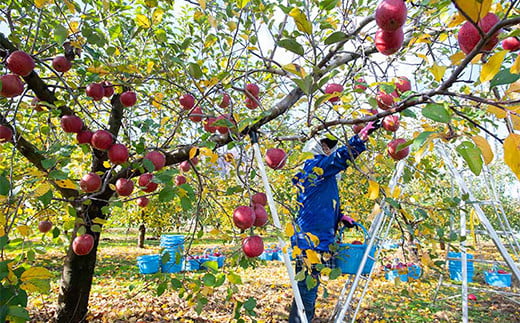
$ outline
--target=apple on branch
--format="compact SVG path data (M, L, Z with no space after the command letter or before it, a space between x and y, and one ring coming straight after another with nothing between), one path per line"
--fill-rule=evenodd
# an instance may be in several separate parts
M139 197L137 200L137 204L138 206L143 208L147 206L149 203L149 199L146 197Z
M157 171L161 169L165 166L166 162L166 160L165 155L158 151L150 151L152 152L148 152L145 156L144 159L150 160L153 164L154 165L154 169Z
M129 156L128 148L123 144L114 144L109 148L108 153L108 157L111 163L118 165L125 163L128 160Z
M185 94L179 98L179 101L184 110L191 110L195 105L195 99L193 95L189 94Z
M120 96L120 101L123 106L128 107L135 105L137 101L136 93L133 91L124 91Z
M94 244L94 237L90 234L82 234L82 235L75 237L73 241L72 246L73 251L76 255L81 256L89 254L93 248Z
M52 61L52 67L58 72L64 73L70 70L72 66L72 65L71 61L66 58L65 56L61 55L55 57Z
M268 166L273 169L277 170L282 168L286 165L287 156L284 150L283 149L275 148L271 148L266 151L265 159Z
M11 72L24 77L29 75L33 71L35 67L35 63L33 59L30 55L23 51L18 50L11 53L7 59L6 62L7 67Z
M377 30L375 37L375 41L376 49L382 54L387 56L396 53L402 46L404 39L404 32L402 26L394 31L386 31L381 29Z
M150 193L156 190L158 186L158 183L153 182L153 174L149 173L145 173L145 174L140 175L138 179L138 184L144 192Z
M259 236L255 235L254 236L250 236L243 239L242 244L242 249L245 255L250 258L257 257L261 255L263 253L264 249L263 239Z
M99 83L91 83L93 84L89 84L86 88L86 94L87 96L92 98L95 101L100 101L104 96L104 87Z
M61 119L60 123L63 130L67 133L80 133L83 127L83 123L82 119L77 116L73 115L63 115Z
M4 143L9 142L12 140L13 135L13 131L9 127L2 125L0 125L0 143Z
M460 29L458 35L458 42L461 49L465 54L469 54L481 40L481 36L479 31L470 21L466 21ZM479 21L477 25L481 28L482 32L487 33L500 21L499 17L493 13L489 13ZM490 51L496 46L499 41L498 36L501 31L497 31L486 43L481 49L485 51Z
M255 214L254 209L248 206L239 206L234 210L233 215L233 221L235 225L239 228L243 230L250 228L254 224L255 220Z
M109 131L105 130L98 130L93 133L93 134L91 138L91 143L92 147L99 150L104 151L108 150L113 144L114 138L113 140L113 136Z
M407 157L409 153L409 146L407 146L398 150L399 145L403 145L407 142L406 140L402 138L398 138L393 140L389 142L387 146L388 148L387 150L389 155L395 160L399 160L403 159Z
M132 180L124 178L119 178L116 182L115 186L117 194L120 196L128 196L132 193L134 188L134 184Z
M40 221L38 225L38 229L41 233L45 233L50 231L52 227L52 222L51 222L48 220L42 220L44 221Z
M22 94L24 87L23 83L18 75L14 74L7 74L0 77L0 82L2 85L0 91L0 96L7 97L5 98L10 98L18 96Z
M405 23L407 16L407 9L405 4L403 0L382 0L376 9L375 13L375 17L376 23L378 27L385 31L394 31L403 26Z
M263 206L266 206L267 204L267 196L266 194L262 192L259 192L252 195L251 199L253 204L259 204Z
M99 190L101 187L102 182L101 177L97 174L92 172L83 176L80 181L80 187L84 192L89 193L95 192Z
M327 100L332 103L336 102L340 100L340 96L343 91L344 90L343 85L336 83L328 83L324 91L326 94L330 94L333 95L332 97Z

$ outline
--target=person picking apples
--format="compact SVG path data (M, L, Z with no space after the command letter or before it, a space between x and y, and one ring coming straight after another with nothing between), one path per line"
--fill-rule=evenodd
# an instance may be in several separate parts
M302 250L302 256L297 257L295 267L296 273L306 269L306 275L311 275L318 283L311 289L307 288L306 279L299 281L298 286L305 309L308 322L313 320L318 288L320 283L318 270L312 264L312 268L305 267L304 258L307 250L313 250L321 255L322 264L330 268L335 267L335 261L329 248L334 242L340 220L346 225L351 225L348 218L342 219L337 179L337 175L348 167L362 152L366 150L365 143L371 133L381 127L380 122L370 122L356 135L350 138L346 145L337 148L338 140L327 137L317 139L313 138L303 150L313 153L313 158L306 160L303 170L294 176L293 183L298 189L297 201L299 206L298 213L294 222L295 233L291 238L291 244ZM289 322L300 322L296 304L293 300L289 318ZM310 240L308 233L315 236L320 240L317 244Z

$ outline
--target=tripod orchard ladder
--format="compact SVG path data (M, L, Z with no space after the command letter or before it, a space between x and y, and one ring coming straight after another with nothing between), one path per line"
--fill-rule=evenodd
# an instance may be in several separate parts
M507 265L516 279L520 281L520 269L514 261L491 223L480 206L483 203L476 200L474 194L469 188L460 172L456 168L443 143L439 141L436 146L437 150L447 166L449 172L457 183L460 191L462 195L466 195L468 199L465 203L469 206L473 207L480 222L484 227L486 232L492 240L494 244L502 256L505 262L504 264ZM461 261L462 285L462 322L468 322L468 285L467 264L468 260L464 241L461 241L461 255L460 259L454 259ZM461 212L461 237L466 236L466 216L464 212ZM509 226L505 236L513 236ZM514 242L510 246L515 247ZM477 261L475 259L471 261Z
M369 230L367 246L364 253L358 268L356 275L350 275L343 287L334 311L332 315L333 322L344 322L345 318L354 322L364 297L367 292L374 266L372 268L368 274L361 274L369 258L375 262L380 251L377 247L373 258L369 254L373 247L386 238L392 225L394 217L393 213L385 201L381 201L380 210L376 215ZM395 189L403 173L406 162L402 159L397 165L394 173L389 183L390 192Z

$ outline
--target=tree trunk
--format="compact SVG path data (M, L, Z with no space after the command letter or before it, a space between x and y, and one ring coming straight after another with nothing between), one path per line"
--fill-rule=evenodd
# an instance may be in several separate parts
M72 237L75 237L78 229L82 226L86 227L87 233L93 235L94 239L94 245L92 250L89 254L81 256L76 255L72 249L72 238L68 249L63 268L60 289L58 297L58 310L56 316L56 322L60 323L85 322L88 311L88 307L89 295L91 290L95 266L96 266L96 258L100 237L100 233L90 231L90 221L86 221L87 225L82 224L75 226ZM93 205L88 206L83 206L84 210L78 211L78 216L84 219L105 218L101 210L102 205Z
M144 243L145 239L146 227L143 223L139 225L139 230L138 243L138 247L140 248L144 248Z

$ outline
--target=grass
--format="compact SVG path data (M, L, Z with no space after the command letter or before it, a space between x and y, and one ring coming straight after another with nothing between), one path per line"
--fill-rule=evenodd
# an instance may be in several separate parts
M199 322L227 322L232 320L235 303L253 297L257 299L256 320L267 322L281 322L287 320L292 293L283 264L279 262L261 262L255 269L225 268L226 273L232 271L241 275L243 284L239 285L236 294L226 303L226 289L222 287L207 289L209 300L201 314L197 314L189 301L179 298L175 291L167 290L162 296L156 296L156 288L163 274L151 275L141 275L136 265L136 256L159 252L159 240L146 240L146 249L136 248L137 234L108 230L101 241L90 302L90 310L88 318L90 322L170 322L174 321ZM442 287L439 294L439 301L433 303L432 298L438 279L438 274L431 270L424 273L420 280L404 283L385 280L380 265L376 263L376 271L358 317L358 322L452 322L461 320L460 297L453 297L460 293L460 289ZM29 307L34 322L48 322L56 310L55 304L64 253L58 245L46 244L47 253L38 255L35 264L45 266L55 274L52 284L53 292L49 295L31 297ZM520 322L520 307L503 297L485 293L474 293L478 300L470 303L470 322ZM314 322L327 322L346 277L324 283L329 294L328 298L319 297ZM225 245L221 239L204 239L193 244L193 253L201 253L206 249L218 246L228 254L237 250L239 246ZM476 276L473 286L484 287L482 276ZM188 273L189 277L198 277L205 273Z

